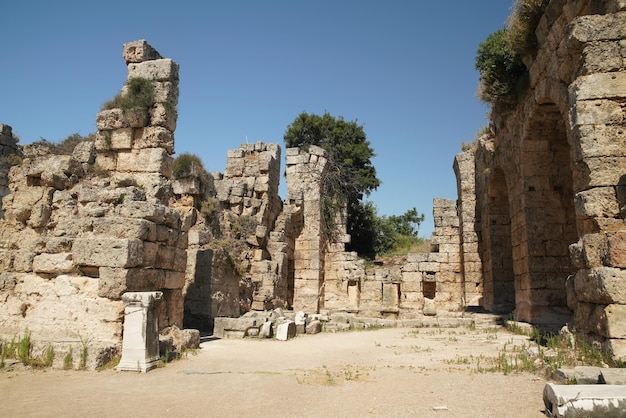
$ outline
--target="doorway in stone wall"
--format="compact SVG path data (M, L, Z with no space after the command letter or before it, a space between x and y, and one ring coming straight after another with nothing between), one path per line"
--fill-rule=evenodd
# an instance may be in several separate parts
M537 322L550 318L556 312L566 310L566 300L565 283L567 276L573 272L569 255L569 245L577 241L570 148L567 138L565 120L557 105L553 103L537 105L526 124L522 147L521 165L523 176L522 187L523 217L519 244L525 249L520 258L517 290L517 312L522 319Z
M487 231L484 243L487 249L483 262L484 288L484 307L492 312L501 313L511 313L515 308L515 287L513 266L511 232L511 217L509 207L509 195L505 175L502 169L497 168L491 173L488 194L489 204L485 221L489 224L482 230Z

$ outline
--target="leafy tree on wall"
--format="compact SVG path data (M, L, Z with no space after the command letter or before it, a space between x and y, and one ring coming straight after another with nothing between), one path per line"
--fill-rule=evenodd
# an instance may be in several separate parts
M371 160L375 155L366 136L362 125L358 125L356 121L345 121L341 116L336 118L326 112L321 116L303 112L288 126L284 136L284 140L287 147L295 147L306 148L311 145L319 146L327 151L328 169L326 177L322 180L325 228L325 234L332 234L335 229L334 221L341 208L347 207L347 221L348 231L353 237L353 244L361 236L367 236L369 226L359 221L358 216L362 209L362 198L369 194L379 186L381 182L376 176L376 172ZM361 253L365 250L356 250Z

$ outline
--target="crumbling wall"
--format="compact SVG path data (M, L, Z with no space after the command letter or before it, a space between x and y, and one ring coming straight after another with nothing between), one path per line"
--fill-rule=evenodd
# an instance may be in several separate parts
M513 110L492 113L492 133L480 139L474 149L457 157L459 167L473 155L476 195L474 229L478 237L479 256L482 262L482 305L492 310L514 312L518 318L536 323L565 323L573 310L575 329L592 340L602 341L619 356L626 354L625 334L616 324L623 320L622 309L626 302L619 296L625 267L620 261L621 235L624 225L623 174L626 170L623 142L626 87L625 48L626 6L616 1L552 0L548 5L536 31L538 46L536 55L525 57L524 61L529 70L529 86ZM460 168L457 177L462 208L473 206L472 197L465 192L470 182L461 172L470 173L470 168ZM475 253L466 247L475 237L467 235L466 222L471 216L462 216L464 258Z
M124 44L124 57L128 65L128 78L141 77L149 80L156 90L155 102L143 109L114 108L101 111L97 117L97 141L80 143L71 155L46 155L27 158L10 170L10 194L3 198L4 219L0 222L2 271L0 333L10 335L30 329L34 341L54 343L56 353L65 353L74 344L88 344L90 365L102 363L120 347L123 307L121 300L123 292L157 290L163 291L165 302L159 308L159 323L162 328L171 325L182 326L182 289L185 277L187 236L183 233L193 224L195 212L182 213L167 206L171 194L170 184L178 86L178 65L162 57L143 40Z

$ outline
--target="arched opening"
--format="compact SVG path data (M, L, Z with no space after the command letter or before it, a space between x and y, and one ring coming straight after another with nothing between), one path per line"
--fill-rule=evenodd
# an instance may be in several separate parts
M495 313L511 313L515 307L515 293L511 236L511 218L509 209L508 192L505 176L502 169L498 168L493 171L490 179L488 193L488 206L486 216L482 221L488 223L482 228L486 233L484 244L486 249L483 264L483 274L484 280L483 303L485 308Z
M524 217L520 226L523 231L521 244L520 259L515 261L519 270L516 297L516 312L520 318L534 322L551 321L555 319L555 314L566 310L565 282L568 275L573 273L568 249L569 245L577 240L574 205L570 150L564 118L555 104L541 104L533 113L526 128L523 144L522 160Z

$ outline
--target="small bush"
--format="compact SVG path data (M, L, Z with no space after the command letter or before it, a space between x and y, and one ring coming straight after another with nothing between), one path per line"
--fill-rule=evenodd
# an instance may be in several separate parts
M491 104L496 107L509 106L515 103L522 83L527 73L526 69L519 55L512 49L508 41L508 29L502 29L489 35L486 40L479 45L475 65L480 74L480 82L479 93L480 99Z
M19 341L17 345L17 355L19 360L25 365L30 364L31 356L30 358L31 342L31 334L29 330L26 330L23 336Z
M540 19L544 12L549 0L517 0L512 7L513 11L508 19L507 25L509 29L508 34L508 42L515 53L522 56L535 52L537 47L537 39L535 33Z
M9 155L0 157L0 167L10 167L20 165L22 162L22 158L19 156L15 154L11 154Z
M217 198L211 197L201 202L200 209L200 213L208 220L212 219L216 213L219 207L219 202Z
M125 110L140 108L147 109L154 105L155 101L155 88L151 81L147 79L139 77L135 77L128 80L126 87L126 91L117 95L110 101L103 104L102 109L104 110L118 108Z
M78 133L74 133L57 143L51 142L44 138L42 138L38 141L32 143L31 146L40 146L48 148L48 153L58 155L70 155L73 153L74 149L79 142L93 140L95 134L90 134L86 136L83 136ZM21 158L20 161L21 164Z
M187 178L205 171L203 164L200 158L196 155L188 153L184 153L176 157L174 161L173 172L173 177L176 179L180 179Z

